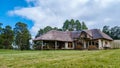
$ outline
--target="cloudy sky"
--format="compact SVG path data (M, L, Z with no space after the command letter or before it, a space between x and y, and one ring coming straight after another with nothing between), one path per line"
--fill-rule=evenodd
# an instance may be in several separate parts
M0 13L0 22L1 22L6 25L10 25L14 27L13 25L18 21L21 21L26 23L30 27L28 27L30 30L33 36L36 34L39 29L44 27L47 26L51 26L55 27L56 26L60 28L62 27L63 23L66 19L73 19L77 20L84 21L89 28L90 29L96 28L101 29L104 25L113 26L120 25L120 0L0 0L1 1L0 8L1 8Z

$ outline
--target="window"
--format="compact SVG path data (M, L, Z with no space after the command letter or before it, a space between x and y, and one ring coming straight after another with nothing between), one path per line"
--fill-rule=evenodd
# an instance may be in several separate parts
M106 46L108 44L106 40L105 42Z
M92 42L92 45L94 45L94 42Z
M72 48L72 43L68 43L68 47L71 48Z
M91 45L91 41L89 41L89 45Z

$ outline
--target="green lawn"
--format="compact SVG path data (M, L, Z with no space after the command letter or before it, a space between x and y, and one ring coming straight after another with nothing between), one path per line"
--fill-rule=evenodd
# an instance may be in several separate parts
M120 49L117 49L113 50L102 50L90 51L84 50L86 51L76 50L57 50L41 51L25 51L9 50L0 50L0 68L120 68Z

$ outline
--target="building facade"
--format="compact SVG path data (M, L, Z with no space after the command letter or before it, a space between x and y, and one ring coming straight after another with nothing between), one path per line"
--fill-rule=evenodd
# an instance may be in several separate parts
M34 39L34 43L35 42L41 41L41 49L87 49L91 47L92 46L96 47L98 49L103 49L105 47L111 47L110 43L111 43L113 39L106 34L97 29L92 29L90 30L73 31L60 31L52 30L41 36Z

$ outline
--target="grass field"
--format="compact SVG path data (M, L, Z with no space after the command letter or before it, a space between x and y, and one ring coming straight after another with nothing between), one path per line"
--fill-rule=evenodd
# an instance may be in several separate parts
M120 68L120 49L117 49L113 50L102 50L90 51L84 50L86 51L74 50L58 50L42 51L25 51L9 50L0 50L0 68Z

